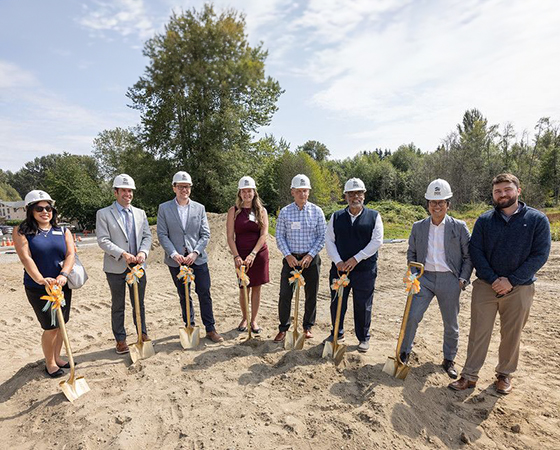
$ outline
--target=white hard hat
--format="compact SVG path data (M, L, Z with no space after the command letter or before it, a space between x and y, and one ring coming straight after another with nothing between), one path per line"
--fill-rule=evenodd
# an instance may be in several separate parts
M40 190L31 190L25 197L24 202L25 200L25 205L26 207L30 205L31 204L42 201L46 201L50 202L54 205L54 202L50 196L49 194L44 191Z
M293 178L291 184L291 188L300 189L311 189L311 186L309 178L305 175L303 174L299 174L294 177Z
M436 179L430 183L425 194L425 198L428 200L445 200L451 198L453 195L451 188L448 182L442 179Z
M344 189L344 193L355 191L366 191L366 188L364 183L361 179L357 178L350 178L345 184Z
M113 182L113 187L114 189L119 188L136 189L135 187L135 183L133 179L133 178L126 174L121 174L116 176Z
M241 189L249 188L256 189L256 185L254 180L252 177L248 176L244 176L239 180L238 187L239 191Z
M181 183L190 184L192 187L192 179L190 175L187 172L183 171L178 171L173 177L172 185L174 185L177 183Z

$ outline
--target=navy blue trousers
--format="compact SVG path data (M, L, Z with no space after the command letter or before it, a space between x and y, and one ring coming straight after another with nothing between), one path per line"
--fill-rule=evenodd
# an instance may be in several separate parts
M372 269L363 271L352 271L349 275L350 282L348 286L344 288L340 320L338 333L340 338L344 333L344 320L347 309L348 299L351 290L353 295L354 317L354 323L356 335L360 342L369 341L372 312L373 297L377 272L377 266ZM333 334L334 330L338 298L335 291L331 289L331 303L330 307L332 326L331 334ZM333 263L329 275L329 284L332 285L333 280L338 277L337 268Z
M192 267L195 278L195 291L199 299L200 310L201 318L207 332L215 331L215 322L213 314L212 301L210 291L211 284L209 271L207 263L199 265L193 264ZM186 315L186 303L185 286L182 279L176 278L181 268L168 266L179 296L183 321L186 327L189 322ZM190 313L190 324L194 326L194 311L192 298L189 291Z

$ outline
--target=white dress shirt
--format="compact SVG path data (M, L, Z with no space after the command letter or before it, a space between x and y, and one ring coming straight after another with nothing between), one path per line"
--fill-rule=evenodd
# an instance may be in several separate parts
M445 232L445 226L447 215L446 215L440 224L436 226L433 223L431 219L428 240L428 246L425 264L425 270L435 272L451 272L446 260L444 240Z
M358 263L363 260L373 256L383 244L383 236L384 230L381 215L378 213L370 242L361 250L357 253L354 257ZM328 256L336 264L342 261L335 244L335 236L333 220L334 214L331 217L327 226L325 244ZM363 209L356 215L351 214L349 207L346 210L350 216L352 224L353 224L357 217L361 215L363 211Z

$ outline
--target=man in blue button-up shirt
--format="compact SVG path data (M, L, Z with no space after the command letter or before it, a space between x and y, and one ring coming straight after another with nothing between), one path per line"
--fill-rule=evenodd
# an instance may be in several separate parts
M290 272L296 268L301 267L306 282L305 287L305 310L303 320L304 333L306 338L312 338L311 329L315 322L317 297L321 261L318 254L325 244L325 236L326 224L323 211L316 205L308 201L311 185L308 177L300 174L293 177L291 185L291 193L295 201L280 210L276 228L276 239L278 248L284 256L280 285L279 306L279 332L275 338L274 342L282 342L290 325L291 304L293 293L292 287L289 283Z

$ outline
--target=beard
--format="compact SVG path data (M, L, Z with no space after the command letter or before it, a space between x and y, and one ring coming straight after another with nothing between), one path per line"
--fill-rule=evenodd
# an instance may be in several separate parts
M509 207L513 205L518 200L518 196L512 196L514 197L507 198L497 201L494 200L494 205L499 209L504 209Z

